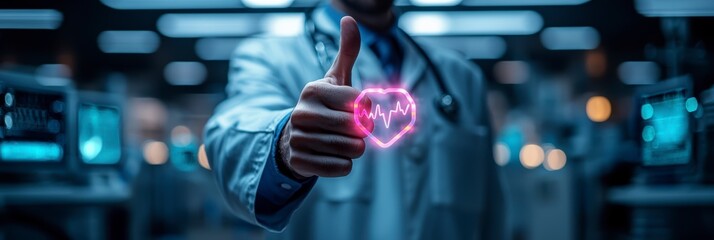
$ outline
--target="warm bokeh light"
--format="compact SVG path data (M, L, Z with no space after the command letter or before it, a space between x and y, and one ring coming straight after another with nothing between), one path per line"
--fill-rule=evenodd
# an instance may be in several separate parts
M592 96L587 102L586 107L586 111L588 118L594 122L603 122L609 119L612 113L612 109L610 101L606 98L602 96Z
M131 112L130 116L135 119L131 120L137 123L138 128L145 131L158 131L164 128L168 117L168 111L166 106L161 100L153 98L132 98L130 105Z
M201 144L198 150L198 161L201 167L202 167L205 169L209 170L211 169L208 161L207 155L205 151L205 145L203 144Z
M493 153L494 151L494 159L496 163L500 166L504 166L509 163L510 155L510 151L509 147L505 144L500 142L496 144L495 143Z
M525 82L528 80L530 73L530 68L528 63L523 61L499 61L494 66L494 72L496 79L499 83L506 84L520 84Z
M535 144L528 144L521 148L520 155L519 153L521 164L528 169L532 169L543 163L544 157L544 153L543 149L539 146Z
M190 144L193 138L191 130L187 127L182 125L177 125L179 126L174 127L171 132L171 143L177 146L186 146Z
M554 171L562 169L565 165L567 161L567 157L564 151L560 149L555 149L548 151L548 152L545 163L544 164L545 169L552 171Z
M143 153L144 158L146 162L152 165L160 165L166 163L168 159L168 148L166 144L162 142L158 141L149 141L144 144Z
M585 63L586 71L589 76L593 78L600 78L606 73L607 69L607 58L604 52L600 50L594 50L592 51L588 51L585 56Z

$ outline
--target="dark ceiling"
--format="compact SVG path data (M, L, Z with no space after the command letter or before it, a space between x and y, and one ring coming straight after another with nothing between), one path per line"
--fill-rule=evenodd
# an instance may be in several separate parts
M179 92L190 92L195 93L220 91L226 80L227 61L204 61L208 69L208 79L199 87L171 86L163 80L163 66L172 61L201 61L196 55L194 46L197 38L168 38L162 35L160 48L154 54L107 54L100 51L97 44L97 35L104 30L156 30L157 19L164 13L200 13L305 11L305 8L267 9L249 9L245 8L225 9L136 10L117 10L106 6L98 0L73 1L61 1L39 0L30 1L4 0L0 6L7 9L49 8L56 9L64 14L64 21L58 30L0 30L0 67L6 68L19 65L34 66L50 63L62 63L70 66L79 88L102 88L95 84L112 72L121 72L127 75L131 83L149 85L144 90L140 90L135 94L166 98L170 98L164 89L172 88ZM604 88L616 86L614 78L617 64L624 61L642 60L663 61L656 53L665 48L665 38L660 26L661 19L645 17L637 13L632 0L593 0L581 5L567 6L452 7L400 7L405 11L441 10L445 11L484 10L534 10L543 16L544 27L561 26L593 26L600 34L600 46L597 50L606 54L608 64L607 73L601 77L608 80L599 82ZM505 36L508 51L500 60L475 60L489 76L494 63L501 60L520 60L531 61L546 71L558 72L568 68L573 61L583 61L586 51L552 51L543 47L538 34L522 36ZM714 42L713 30L714 22L713 18L690 18L690 37L687 46L704 52L703 61L693 61L692 70L709 79Z

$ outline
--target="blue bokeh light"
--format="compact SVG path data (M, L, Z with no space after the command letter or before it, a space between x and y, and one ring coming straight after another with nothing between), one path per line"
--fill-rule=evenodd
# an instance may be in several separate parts
M696 98L695 97L691 97L687 99L685 103L686 110L691 113L691 112L695 112L698 108L698 102Z
M654 109L652 105L648 103L641 106L641 115L644 120L647 120L653 117L654 113Z

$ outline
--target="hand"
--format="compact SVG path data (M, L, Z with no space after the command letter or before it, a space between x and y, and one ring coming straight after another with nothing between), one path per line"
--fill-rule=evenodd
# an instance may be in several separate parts
M326 74L324 78L308 83L301 92L300 98L288 122L282 132L278 143L279 149L277 163L285 175L285 168L294 177L300 179L313 176L333 177L344 176L350 173L352 166L352 159L360 157L364 152L366 135L360 131L354 122L353 109L353 101L361 92L351 86L351 73L360 49L360 36L356 22L352 17L343 17L340 23L341 29L340 48L333 64ZM373 122L364 122L363 125L372 130ZM371 102L365 98L364 106L371 107Z

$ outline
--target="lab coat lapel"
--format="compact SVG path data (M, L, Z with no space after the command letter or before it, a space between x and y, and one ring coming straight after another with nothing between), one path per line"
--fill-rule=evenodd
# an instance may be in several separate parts
M340 32L339 31L339 26L332 23L324 8L316 8L313 13L312 17L315 23L315 27L318 28L321 33L327 34L334 39L338 40Z

